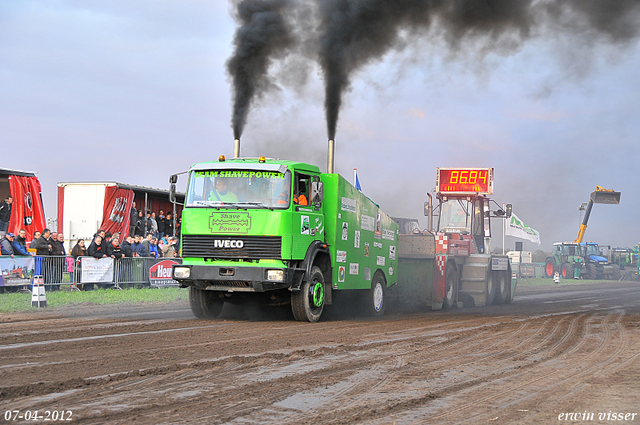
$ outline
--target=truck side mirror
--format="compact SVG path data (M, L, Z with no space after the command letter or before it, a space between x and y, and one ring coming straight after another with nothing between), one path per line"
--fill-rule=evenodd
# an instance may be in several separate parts
M506 204L506 218L510 218L512 214L512 204Z
M314 204L318 204L322 203L323 197L323 183L321 182L313 181L311 184L311 203Z
M170 202L175 204L176 202L176 187L175 183L171 183L170 188L169 198ZM171 177L176 177L177 180L177 176L173 176Z
M171 175L169 179L169 183L173 184L177 183L178 179L178 177L175 173L174 175Z

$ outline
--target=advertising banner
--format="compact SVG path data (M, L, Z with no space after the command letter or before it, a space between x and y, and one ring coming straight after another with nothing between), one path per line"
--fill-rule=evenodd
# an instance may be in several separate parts
M507 220L505 234L507 236L511 236L531 241L540 245L541 243L538 231L535 230L524 224L516 215L512 213L511 218Z
M105 188L105 194L103 214L103 220L100 229L113 234L117 232L121 235L121 241L129 234L130 212L134 198L134 193L132 190L122 189L113 186Z
M104 283L113 282L114 276L114 259L109 257L97 259L92 257L81 257L81 276L80 283Z
M150 269L149 273L150 287L156 287L179 286L178 282L172 279L172 266L176 264L180 264L179 262L171 260L163 260L153 265Z
M30 285L34 274L34 270L35 262L34 257L22 257L16 256L12 258L3 255L0 259L0 267L1 271L0 282L0 286L17 286Z
M13 202L11 218L8 231L16 235L18 234L20 229L24 229L27 233L27 239L31 239L36 230L41 231L46 227L45 222L45 217L42 204L41 193L41 186L37 177L9 175L8 179Z

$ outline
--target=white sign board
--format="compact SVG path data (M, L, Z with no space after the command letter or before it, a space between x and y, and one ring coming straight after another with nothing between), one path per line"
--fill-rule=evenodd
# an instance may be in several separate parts
M110 257L98 259L90 257L81 257L81 283L98 283L113 282L114 274L114 263L113 258Z

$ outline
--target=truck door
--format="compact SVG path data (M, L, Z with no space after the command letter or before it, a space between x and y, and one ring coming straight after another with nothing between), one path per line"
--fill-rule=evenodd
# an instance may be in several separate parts
M325 225L322 210L321 202L313 203L311 199L311 186L312 182L319 182L319 176L295 172L292 187L293 192L292 197L292 228L293 242L292 255L294 259L303 259L306 253L308 246L315 240L324 240L324 231Z

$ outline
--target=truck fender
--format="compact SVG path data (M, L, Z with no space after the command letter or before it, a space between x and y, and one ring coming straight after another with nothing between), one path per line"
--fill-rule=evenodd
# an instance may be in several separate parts
M300 290L301 285L304 280L309 278L312 268L319 253L325 254L330 259L330 252L327 244L321 241L314 241L308 248L305 257L296 270L291 290L296 291ZM326 281L328 281L327 276L331 276L330 269L330 260L329 262L329 270L324 269L323 271Z

